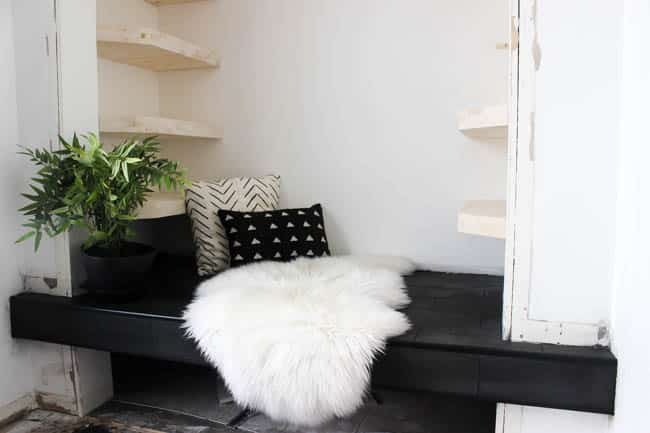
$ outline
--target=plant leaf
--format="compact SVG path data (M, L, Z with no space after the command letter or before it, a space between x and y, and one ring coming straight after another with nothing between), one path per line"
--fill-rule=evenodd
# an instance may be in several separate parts
M17 244L20 243L36 235L36 231L30 231L24 234L14 242Z
M118 160L114 161L113 161L112 165L111 178L115 178L117 175L120 169L120 161Z
M65 213L69 211L69 207L67 206L63 206L61 207L53 210L50 212L54 215L60 215Z
M41 241L42 237L42 233L41 231L37 231L35 235L34 247L34 251L38 251Z

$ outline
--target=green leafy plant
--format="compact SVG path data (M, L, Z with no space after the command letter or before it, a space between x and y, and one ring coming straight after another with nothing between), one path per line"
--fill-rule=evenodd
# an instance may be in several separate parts
M97 135L91 134L82 136L86 143L82 146L76 134L70 143L59 137L62 146L60 150L51 151L46 149L26 149L18 153L28 157L38 168L36 176L32 178L30 193L21 194L30 202L19 211L30 219L23 225L30 230L19 238L18 243L34 237L34 246L37 251L44 232L52 238L74 227L87 228L89 235L83 249L96 246L106 250L112 255L119 256L126 240L134 235L130 223L135 219L138 208L142 206L153 187L166 190L182 188L188 183L185 174L177 162L158 157L160 145L153 136L142 140L128 139L110 150L105 150Z

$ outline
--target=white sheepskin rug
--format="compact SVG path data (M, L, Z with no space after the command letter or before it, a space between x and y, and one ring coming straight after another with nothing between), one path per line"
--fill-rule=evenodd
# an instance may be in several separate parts
M197 289L195 298L184 313L187 334L195 340L203 354L220 372L238 404L264 413L276 421L298 426L315 427L335 417L345 417L356 411L362 404L369 387L371 369L374 358L385 349L387 339L405 333L411 327L407 317L396 310L407 305L410 301L401 275L412 272L415 266L408 260L394 257L347 257L299 259L289 263L263 262L229 270L202 283Z

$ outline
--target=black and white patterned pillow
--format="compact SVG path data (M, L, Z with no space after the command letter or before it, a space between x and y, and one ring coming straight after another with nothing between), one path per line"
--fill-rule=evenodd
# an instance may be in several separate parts
M211 182L204 181L196 182L186 190L185 200L187 213L191 221L194 242L196 250L196 255L198 274L202 276L209 276L227 268L230 262L228 239L217 213L220 209L240 211L264 211L277 209L279 201L280 185L280 177L273 175L258 177L245 177L227 178Z
M299 209L287 209L264 212L240 212L221 210L217 213L225 228L229 241L231 261L232 267L263 260L282 261L289 261L298 257L318 257L330 255L324 224L323 213L321 205L317 204L311 207Z

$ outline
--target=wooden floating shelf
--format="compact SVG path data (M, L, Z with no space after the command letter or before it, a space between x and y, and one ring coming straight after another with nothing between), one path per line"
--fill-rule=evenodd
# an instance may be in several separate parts
M205 1L203 0L145 0L146 2L156 6L160 6L169 5L179 4L192 3L200 1Z
M148 199L142 207L138 210L137 217L139 219L152 219L185 214L184 192L154 192L149 195Z
M166 71L205 68L216 68L218 64L218 58L214 52L178 38L153 29L145 28L126 28L98 27L97 32L97 47L99 57L118 62L155 71Z
M102 133L154 135L164 137L178 137L195 138L218 139L222 136L217 130L207 125L196 122L167 118L148 116L123 116L125 117L105 118L100 118L100 132Z
M506 105L498 105L479 108L469 108L459 113L457 117L458 129L469 136L474 138L497 139L507 139L508 133L508 110Z
M502 200L482 200L478 201L467 201L458 214L458 231L462 233L496 238L501 239L505 239L506 202Z

